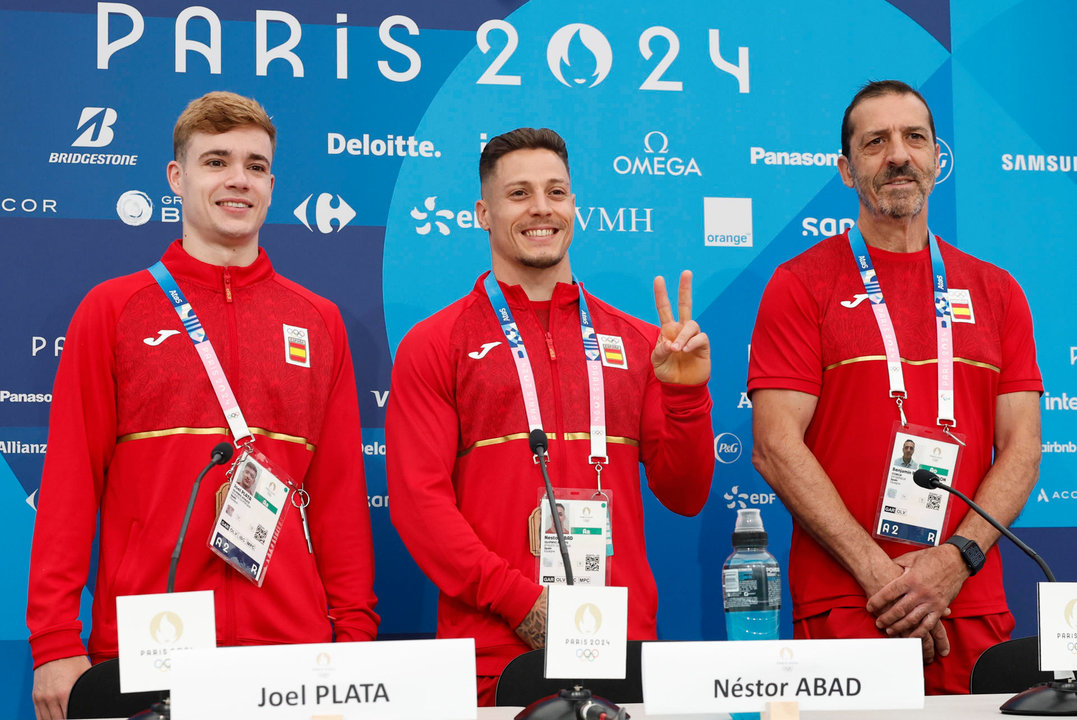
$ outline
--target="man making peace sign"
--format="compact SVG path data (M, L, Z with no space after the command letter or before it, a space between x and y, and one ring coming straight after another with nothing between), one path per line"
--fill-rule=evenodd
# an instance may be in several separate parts
M619 311L587 293L573 277L568 256L576 210L564 140L548 129L521 128L492 139L483 151L479 166L482 198L476 202L476 218L491 240L492 272L480 277L470 294L415 326L401 342L395 360L386 424L387 470L393 522L418 565L439 588L438 637L476 639L479 704L492 705L498 676L513 657L545 643L546 585L562 581L565 571L539 516L543 482L528 442L529 431L541 427L548 437L550 477L572 527L602 511L603 543L588 550L575 537L569 563L590 582L628 587L628 633L631 640L656 637L657 588L646 557L638 463L643 462L650 488L667 508L684 516L699 513L708 497L714 465L708 381L710 370L709 340L691 317L691 272L681 274L676 320L661 277L653 285L661 329Z

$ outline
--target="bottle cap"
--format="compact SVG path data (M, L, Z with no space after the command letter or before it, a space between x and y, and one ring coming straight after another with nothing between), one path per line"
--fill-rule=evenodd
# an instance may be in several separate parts
M759 508L747 508L738 510L737 518L732 538L732 543L735 548L752 547L763 547L767 546L768 536L763 525Z

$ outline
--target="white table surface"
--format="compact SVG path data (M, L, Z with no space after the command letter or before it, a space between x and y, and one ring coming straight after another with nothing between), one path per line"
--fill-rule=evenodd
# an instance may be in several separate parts
M803 711L800 715L803 720L964 720L1002 717L998 707L1010 698L1012 694L990 695L927 696L923 710L861 711ZM728 714L690 715L648 715L641 704L624 704L632 720L728 720ZM479 708L477 720L511 720L522 709L518 707L498 707L494 708Z
M1001 717L998 707L1010 698L1011 694L993 695L927 696L923 710L860 711L805 711L801 713L802 720L972 720ZM729 720L729 714L690 715L651 715L646 713L642 704L624 704L632 720ZM522 708L518 707L496 707L492 708L478 708L477 720L512 720Z

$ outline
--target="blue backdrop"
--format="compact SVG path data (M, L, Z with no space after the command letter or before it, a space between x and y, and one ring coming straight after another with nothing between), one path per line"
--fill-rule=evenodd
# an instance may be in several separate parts
M572 267L595 294L630 312L653 321L652 276L694 269L696 315L716 344L713 379L716 470L709 503L696 519L675 517L648 498L648 546L661 591L659 635L672 639L724 639L719 580L736 508L761 506L775 553L785 565L790 531L788 515L751 466L751 407L744 393L749 338L761 290L777 264L855 219L857 202L836 173L841 113L856 89L868 79L900 78L922 90L933 108L945 166L931 203L931 228L968 251L1005 267L1022 283L1032 308L1044 385L1042 475L1016 527L1053 562L1060 579L1076 580L1072 561L1077 441L1077 336L1065 296L1077 249L1064 209L1075 207L1074 5L1066 0L782 0L767 4L696 0L673 3L536 0L284 2L269 8L245 1L97 3L55 0L4 0L0 13L0 90L9 110L0 114L0 328L0 573L8 580L0 597L0 656L15 673L0 680L0 692L19 717L29 717L30 664L24 621L27 568L52 383L69 317L88 288L109 277L147 267L180 232L180 208L165 180L173 122L187 101L211 89L229 89L258 98L271 112L279 130L275 196L262 239L279 271L338 303L350 332L360 392L383 637L432 633L437 595L411 561L389 523L385 481L384 410L394 349L411 324L465 293L489 261L486 234L474 225L478 156L485 139L519 125L552 126L568 140L578 209ZM1005 547L1008 590L1021 634L1034 633L1036 567ZM781 632L791 634L786 602Z

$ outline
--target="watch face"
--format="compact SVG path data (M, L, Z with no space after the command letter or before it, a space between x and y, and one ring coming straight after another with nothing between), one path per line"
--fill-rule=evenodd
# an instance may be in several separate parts
M976 568L982 567L985 561L985 556L981 549L975 544L970 544L965 550L964 552L967 562Z

